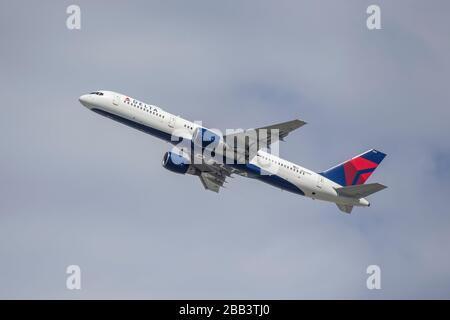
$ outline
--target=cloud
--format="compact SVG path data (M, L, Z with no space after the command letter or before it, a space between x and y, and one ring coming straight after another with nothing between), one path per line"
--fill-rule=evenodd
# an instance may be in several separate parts
M421 1L381 1L383 30L369 32L365 26L367 1L297 1L213 2L209 1L112 3L107 1L79 2L82 12L82 30L70 31L65 28L65 3L42 3L38 5L17 1L0 10L0 34L5 43L2 49L0 84L4 89L2 99L0 177L0 242L1 298L449 298L450 258L445 247L450 223L445 199L450 187L446 172L449 150L448 101L449 45L444 2L431 5ZM76 101L79 95L97 89L109 89L125 93L190 119L221 129L254 127L299 117L309 123L280 144L281 156L314 170L322 170L374 146L389 154L371 179L389 185L388 189L371 197L371 208L355 210L351 216L342 215L334 205L303 198L246 178L235 177L219 195L205 192L196 177L175 175L161 168L160 162L169 145L89 112ZM66 266L77 263L82 269L82 291L77 293L65 289ZM366 267L371 264L381 265L382 290L374 292L366 289Z

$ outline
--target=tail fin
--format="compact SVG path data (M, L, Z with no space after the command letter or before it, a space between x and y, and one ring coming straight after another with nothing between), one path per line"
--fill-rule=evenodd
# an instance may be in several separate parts
M323 176L343 186L348 186L364 184L365 182L375 170L384 158L387 155L374 149L372 149L358 156L356 156L351 159L320 173Z

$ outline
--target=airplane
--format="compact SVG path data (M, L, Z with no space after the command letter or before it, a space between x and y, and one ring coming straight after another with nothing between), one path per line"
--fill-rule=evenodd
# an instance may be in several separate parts
M272 154L270 146L284 140L290 133L306 124L304 121L297 119L264 127L235 132L223 135L201 125L172 114L157 106L149 104L122 94L111 91L100 90L79 96L80 103L87 108L96 113L175 145L173 149L164 154L162 164L164 168L176 173L198 176L205 189L218 193L225 183L227 178L237 175L259 180L283 190L314 199L335 203L342 212L350 214L354 206L369 207L370 203L366 197L387 187L379 183L364 184L385 157L386 153L371 149L324 171L317 173ZM206 151L212 142L219 151L216 156L215 150ZM229 162L230 155L235 157ZM250 153L250 148L256 152ZM222 146L223 150L217 147Z

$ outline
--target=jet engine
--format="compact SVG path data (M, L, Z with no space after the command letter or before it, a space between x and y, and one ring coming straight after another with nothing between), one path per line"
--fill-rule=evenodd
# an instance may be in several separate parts
M165 153L163 159L162 164L164 168L173 172L183 174L195 174L195 168L190 164L190 160L182 156L175 153L169 151Z

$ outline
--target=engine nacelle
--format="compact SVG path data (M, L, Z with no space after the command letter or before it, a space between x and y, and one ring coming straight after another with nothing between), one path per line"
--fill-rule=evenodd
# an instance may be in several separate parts
M188 173L192 173L193 167L191 167L189 159L186 158L182 156L172 152L166 152L163 158L162 164L164 168L176 173L184 174Z

